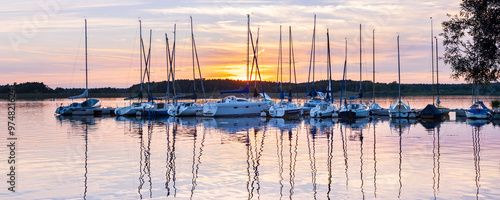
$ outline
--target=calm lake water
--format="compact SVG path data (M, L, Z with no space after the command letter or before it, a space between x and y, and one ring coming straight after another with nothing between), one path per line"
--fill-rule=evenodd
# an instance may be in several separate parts
M418 199L500 199L500 121L471 121L451 115L450 119L442 122L423 122L411 120L391 120L387 118L362 119L349 122L333 119L316 120L312 119L289 120L254 117L226 118L161 118L153 119L106 116L100 117L58 117L53 114L58 104L72 102L65 99L53 101L17 101L15 122L16 132L16 193L8 191L8 176L4 176L0 184L0 199L196 199ZM0 153L2 157L0 167L3 174L9 174L7 159L9 155L7 123L0 123L2 131ZM454 108L467 108L471 103L470 97L455 97L441 97L442 105ZM423 108L433 97L412 97L404 99L416 108ZM119 99L101 99L104 106L122 106L127 103ZM7 122L7 101L0 101L0 114ZM376 100L384 107L388 107L394 98Z

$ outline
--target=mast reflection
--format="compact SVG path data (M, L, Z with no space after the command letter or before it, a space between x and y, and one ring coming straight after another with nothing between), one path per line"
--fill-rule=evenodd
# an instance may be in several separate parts
M256 128L252 132L252 136L250 135L251 131L249 129L247 132L248 143L246 144L247 148L246 147L247 153L247 173L248 177L247 184L248 199L252 199L254 196L254 190L257 194L260 200L260 188L261 188L259 175L260 175L259 169L260 165L260 161L264 147L265 136L266 130L262 131L262 134L259 134L259 132ZM261 137L258 136L261 135Z
M143 189L145 182L146 184L145 176L147 176L149 188L148 187L149 194L149 198L152 198L152 189L151 166L151 142L153 130L153 122L155 121L150 118L142 117L132 117L116 116L114 121L124 122L128 122L128 128L123 129L125 134L134 137L138 137L139 141L139 184L137 188L137 193L139 194L139 198L143 199ZM148 130L145 136L143 131L143 127L146 122Z
M480 154L481 149L480 142L480 127L472 127L472 134L473 146L474 166L476 175L475 176L476 195L476 199L479 199L480 187L480 182L481 174L480 163L481 159Z
M171 190L173 189L173 197L176 197L177 192L176 183L176 163L175 165L176 156L175 152L176 148L177 123L167 123L166 126L166 139L167 145L166 162L165 187L167 190L167 197L168 197L172 194ZM170 131L170 126L172 126L172 131ZM172 184L172 186L169 185Z
M192 182L191 193L190 198L192 199L193 198L195 189L196 189L198 176L199 168L199 167L201 163L201 157L203 153L203 149L205 140L206 131L202 131L202 136L201 143L199 149L199 153L196 152L196 148L198 135L197 127L195 126L192 132L193 136L193 149L192 176Z
M309 130L307 136L307 140L308 146L309 156L311 171L311 181L313 185L313 195L314 199L317 199L317 188L316 177L317 173L316 162L316 158L315 153L316 155L316 148L315 150L316 144L316 140L317 128L316 126L312 126Z
M399 130L399 183L398 200L401 196L402 184L402 128L400 123Z
M146 143L145 145L143 130L143 125L141 122L139 125L138 133L140 140L140 158L139 167L140 167L139 174L139 180L138 193L141 199L143 199L142 189L143 189L145 182L144 177L146 176L148 177L149 187L149 198L152 198L152 192L151 167L151 154L150 152L151 148L150 148L153 129L153 121L149 120L148 121L148 129L146 137Z
M409 130L409 125L410 123L414 123L416 121L410 121L407 119L396 118L392 118L390 122L390 126L394 128L398 131L399 141L399 166L398 164L399 172L398 171L399 180L398 199L402 198L401 197L401 193L403 185L402 178L402 158L403 160L402 153L402 134L403 130L408 128Z
M330 195L332 190L332 175L333 159L334 147L333 142L334 144L333 133L333 127L331 127L329 132L327 134L327 159L328 177L328 183L327 198L330 199Z
M280 189L279 191L280 195L280 199L282 199L283 195L283 187L284 189L283 180L283 170L284 172L283 165L283 129L278 129L275 134L276 138L276 152L278 160L278 169L279 179Z
M349 178L348 173L348 162L347 145L347 139L342 128L342 124L340 127L341 138L342 140L342 145L344 160L345 167L346 185L346 189L348 189ZM348 127L344 126L345 131L347 134L347 128Z
M295 183L295 168L297 160L297 156L298 140L299 131L298 129L294 129L295 131L295 144L293 145L292 144L292 130L289 130L289 139L290 163L290 199L292 199L294 193ZM293 152L292 151L292 146L293 146Z
M355 119L343 122L341 120L341 123L345 124L346 127L350 127L349 141L355 142L359 141L360 143L360 172L359 170L360 176L360 191L363 199L365 199L363 170L364 164L363 155L364 157L363 149L364 137L363 133L363 129L365 129L369 123L369 119L367 118L362 118L358 119Z
M363 170L363 139L364 139L363 134L363 129L360 129L360 134L359 138L360 142L360 172L361 186L360 186L363 199L365 199L364 188Z
M377 186L376 182L377 178L377 167L376 150L376 121L374 121L373 126L373 152L374 170L374 175L373 179L374 187L374 197L377 198Z
M432 132L433 138L433 183L434 199L438 198L437 197L437 192L439 191L440 179L440 128L441 120L433 120L429 121L421 121L421 123L426 129L428 131Z
M85 142L84 151L84 188L83 199L87 199L88 187L88 159L89 141L88 132L89 126L93 126L96 125L95 118L92 116L79 116L77 115L67 116L58 115L56 118L62 126L62 123L69 122L71 127L72 131L77 131L77 133L81 133L81 136L83 136Z

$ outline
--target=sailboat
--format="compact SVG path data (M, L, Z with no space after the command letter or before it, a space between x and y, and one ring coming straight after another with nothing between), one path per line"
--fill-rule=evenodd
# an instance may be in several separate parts
M470 106L470 109L466 110L465 113L466 117L472 119L488 119L491 115L492 110L491 110L485 106L485 104L481 101L478 100L478 92L477 83L474 87L473 85L473 91L475 88L476 94L474 95L473 93L473 105Z
M250 29L250 18L248 14L247 16L248 19L247 32L247 84L245 88L240 90L226 91L222 91L221 94L236 93L240 93L246 94L246 98L240 98L233 96L228 96L220 100L215 102L205 103L203 106L203 116L212 116L210 117L219 116L246 115L259 115L262 111L267 109L268 103L266 100L260 101L253 101L248 98L249 92L249 85L251 76L249 76L249 62L250 40L252 40L253 61L256 65L258 71L257 57L257 53L254 48L252 36Z
M431 19L431 60L432 70L432 88L433 102L432 104L428 104L421 112L420 110L420 117L424 119L440 119L443 115L443 114L442 110L437 108L434 103L434 54L433 50L434 48L433 41L435 37L433 37L433 35L432 16ZM439 107L440 102L439 97L439 85L438 81L439 79L437 75L437 93L436 103ZM438 48L437 37L436 40L436 67L438 64L438 52L437 46ZM437 74L438 70L437 68L436 72Z
M363 104L362 103L362 95L363 97L362 88L362 59L362 48L361 41L362 43L361 32L361 23L360 26L360 89L358 97L356 97L360 99L359 103L349 103L348 105L346 101L344 107L341 107L340 111L339 112L340 117L345 118L357 118L368 117L369 113L369 111L367 107Z
M275 104L269 108L269 115L272 117L286 117L299 116L301 108L296 104L292 102L291 79L292 75L291 71L292 67L292 59L293 53L292 55L293 48L291 31L291 27L289 27L289 82L289 86L290 86L289 90L288 99L284 101L283 87L283 83L282 78L283 80L282 52L281 25L280 28L280 41L279 48L278 71L282 73L280 73L281 81L276 84L280 84L280 97L281 101Z
M310 110L310 117L316 117L320 118L325 117L338 117L338 110L333 103L334 102L332 89L331 78L331 65L330 48L329 31L327 28L327 74L329 82L329 86L327 91L327 97L330 97L324 100L326 101L322 101L316 105L317 106Z
M488 119L491 115L491 110L486 107L482 101L476 101L470 108L470 109L465 111L465 114L467 118L476 119Z
M196 80L195 73L196 75L195 68L195 59L198 68L199 76L204 97L205 100L206 98L203 84L203 80L201 75L201 71L198 58L196 46L194 38L193 28L192 17L190 17L191 27L192 50L193 68L193 83L194 91L193 95L181 97L185 99L188 98L194 99L194 102L178 102L177 105L169 109L169 114L176 117L183 116L194 116L198 113L201 113L203 106L202 104L196 103L197 96L196 91Z
M376 103L375 92L375 36L374 38L375 29L373 29L373 54L372 52L373 59L372 64L373 62L373 82L372 80L373 86L373 102L369 105L370 115L388 116L389 114L389 113L387 109L383 109L381 106Z
M69 99L73 99L84 98L86 100L81 103L74 102L68 106L62 106L62 104L56 109L55 114L60 115L92 115L94 114L94 110L100 108L99 101L99 100L91 98L89 100L88 95L88 72L87 67L88 69L87 54L87 21L85 18L85 62L86 88L84 92L80 95L69 97Z
M437 107L432 104L428 104L424 109L420 111L420 118L425 119L441 119L442 115L443 117L443 112L437 108Z
M128 106L116 108L114 112L119 116L125 116L134 115L138 116L143 115L151 115L153 110L157 107L155 103L150 96L149 91L149 85L148 86L148 101L143 103L142 99L143 95L142 91L143 89L144 80L147 75L148 79L148 84L149 82L149 74L150 70L149 65L150 64L151 40L152 31L150 29L150 44L148 54L148 56L145 55L144 44L142 37L142 29L141 20L139 20L140 26L140 64L141 68L140 72L141 86L140 90L138 94L132 97L125 98L124 100L140 99L136 102L134 102ZM144 75L142 72L142 59L144 55L145 60L145 64Z
M306 95L312 97L308 101L304 103L301 110L301 114L309 114L311 109L323 101L323 97L322 99L323 94L315 90L315 82L314 78L315 64L315 46L316 36L315 38L316 32L316 15L314 15L314 24L312 42L311 50L309 67L309 71L307 87L307 93ZM312 71L312 87L311 91L309 91L310 87L309 84L311 72Z
M410 106L409 106L401 101L401 91L400 72L400 60L399 41L399 34L397 38L398 56L398 77L399 83L398 81L399 100L390 106L389 111L389 113L390 117L395 118L407 118L409 117L409 113L411 109Z

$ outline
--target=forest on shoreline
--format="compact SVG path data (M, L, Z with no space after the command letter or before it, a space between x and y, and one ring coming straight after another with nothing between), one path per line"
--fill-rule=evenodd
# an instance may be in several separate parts
M16 84L15 87L17 98L22 99L66 98L72 96L81 94L85 89L83 88L62 88L58 87L53 89L41 82L27 82ZM220 96L220 91L243 89L247 83L246 81L223 79L203 80L203 86L207 97L212 97L216 98ZM136 95L140 89L140 84L136 84L128 88L113 88L109 87L89 89L89 97L126 97ZM401 84L401 92L403 96L427 96L433 94L433 88L431 84ZM472 95L472 88L470 84L439 84L439 91L440 95ZM398 85L395 81L390 83L375 83L375 93L377 97L393 97L398 96ZM193 80L176 80L175 85L175 89L176 93L192 94L194 91ZM283 90L286 94L291 89L293 93L299 92L299 96L305 96L307 89L307 82L305 83L292 84L284 83L282 85ZM494 96L500 96L500 83L493 83L485 87L479 86L479 95ZM167 81L160 82L152 82L149 86L151 93L165 96L167 89ZM347 80L345 83L346 93L351 96L358 94L360 85L358 81ZM276 82L270 82L266 81L261 83L266 93L274 97L278 87ZM362 85L364 98L370 98L373 96L373 85L371 81L363 81ZM340 92L342 87L342 81L332 81L332 85L334 96L340 96ZM314 90L325 90L328 86L328 80L321 80L314 83ZM254 92L257 87L257 92L261 92L261 87L260 82L251 81L250 86L250 93ZM0 85L0 94L8 94L11 84ZM197 80L196 85L198 97L203 99L201 81ZM170 91L173 92L173 84L170 82ZM146 97L147 90L146 85L143 92ZM1 95L2 100L8 97L6 95ZM309 83L309 88L313 88L313 84ZM434 85L434 94L438 88Z

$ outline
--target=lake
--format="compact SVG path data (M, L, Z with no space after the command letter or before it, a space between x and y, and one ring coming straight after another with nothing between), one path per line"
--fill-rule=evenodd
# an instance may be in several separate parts
M306 118L295 120L271 119L256 117L210 118L204 117L179 118L167 117L152 119L145 118L105 116L99 117L69 117L55 116L54 112L58 104L72 102L64 98L54 101L17 101L15 119L15 193L8 190L10 174L8 158L11 153L7 122L0 123L2 134L0 153L2 157L1 171L5 174L0 186L0 199L218 199L445 199L500 199L500 121L482 121L457 118L451 113L450 119L441 122L410 120L394 120L379 117L347 121L336 119L325 119L319 120ZM470 97L466 96L440 97L443 105L452 108L467 108L471 103ZM410 97L403 99L413 107L422 109L433 97ZM101 99L104 106L122 106L129 103L119 99ZM0 101L0 114L7 121L7 101ZM376 101L386 109L395 98L381 98ZM493 97L484 97L487 106Z

